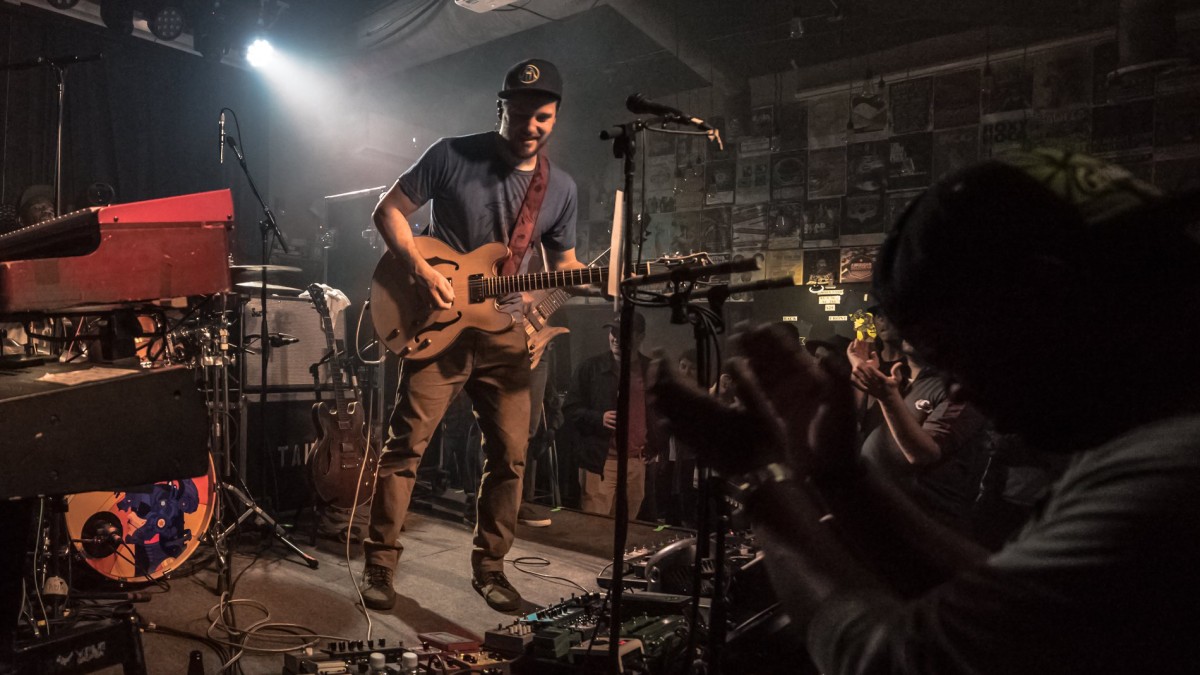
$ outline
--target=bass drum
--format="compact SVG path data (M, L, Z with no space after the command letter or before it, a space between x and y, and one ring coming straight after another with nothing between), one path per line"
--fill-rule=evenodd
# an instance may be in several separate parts
M151 581L169 575L195 553L217 507L215 499L215 472L210 455L208 473L194 478L167 481L115 491L81 493L68 496L66 519L68 531L80 556L93 570L110 579L134 583Z

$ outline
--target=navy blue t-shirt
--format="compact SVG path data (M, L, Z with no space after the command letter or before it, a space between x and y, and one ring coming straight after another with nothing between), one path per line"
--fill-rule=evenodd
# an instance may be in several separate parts
M420 206L432 199L432 221L430 234L461 252L468 252L493 241L508 242L533 172L516 170L500 156L496 131L465 136L438 139L399 180L400 188L414 204ZM577 195L575 181L552 163L548 186L531 241L542 243L549 250L564 251L574 248L576 239ZM518 271L527 273L535 247L531 246Z

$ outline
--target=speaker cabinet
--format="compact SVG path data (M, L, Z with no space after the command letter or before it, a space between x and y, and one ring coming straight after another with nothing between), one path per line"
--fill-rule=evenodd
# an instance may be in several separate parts
M309 369L312 365L321 361L328 351L326 337L322 328L320 316L309 300L301 298L268 297L268 331L273 334L284 334L298 338L298 342L270 349L267 373L267 390L314 390L314 381ZM261 301L256 297L247 302L243 311L243 336L258 335L261 325ZM244 387L248 390L256 391L262 389L261 356L256 354L246 354L245 359ZM319 369L320 381L323 387L331 381L328 366L323 364ZM245 340L245 344L257 352L261 350L261 340Z
M243 447L246 453L241 464L247 485L256 501L270 512L277 514L281 511L293 510L313 503L312 488L308 477L306 460L315 445L317 432L310 414L316 399L311 391L302 394L286 395L268 395L266 404L248 398L243 408ZM263 437L264 422L266 430L264 448ZM326 397L326 401L332 405L331 397Z

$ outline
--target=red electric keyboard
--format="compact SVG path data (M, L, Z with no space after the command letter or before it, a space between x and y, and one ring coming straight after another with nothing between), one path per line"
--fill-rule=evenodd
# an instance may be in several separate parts
M233 205L229 189L78 211L0 235L0 262L0 280L0 314L65 310L87 306L125 304L223 292L230 290L228 233L233 221Z

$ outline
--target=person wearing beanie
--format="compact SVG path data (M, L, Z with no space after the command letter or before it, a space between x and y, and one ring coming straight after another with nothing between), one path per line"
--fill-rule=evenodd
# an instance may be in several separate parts
M1200 194L1165 196L1119 167L1085 155L1047 149L1020 152L967 168L933 185L902 214L882 249L874 281L881 307L919 356L951 378L953 396L978 406L1000 433L1013 434L1038 454L1069 454L1069 466L1017 536L992 555L922 515L854 455L853 395L845 377L789 345L785 336L761 328L738 337L740 356L731 366L742 407L724 409L667 372L653 379L657 408L696 449L740 485L776 589L788 614L806 637L810 657L823 673L1167 673L1200 672L1200 645L1192 635L1200 616L1200 428L1200 357L1186 329L1200 323ZM1139 335L1138 350L1116 346L1124 335Z

